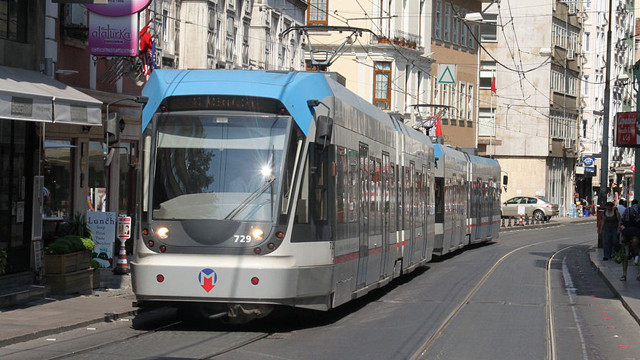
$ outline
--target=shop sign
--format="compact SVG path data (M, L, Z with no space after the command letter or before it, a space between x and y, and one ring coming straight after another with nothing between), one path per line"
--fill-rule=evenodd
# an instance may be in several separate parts
M591 156L583 156L582 161L582 162L585 167L590 167L594 166L595 162L595 158Z
M113 250L116 234L116 227L117 221L115 212L99 212L87 211L86 220L87 218L87 226L92 233L95 246L93 253L93 260L95 260L99 263L100 267L110 267L113 260Z
M637 120L637 112L620 112L616 114L614 130L615 128L614 146L623 147L638 147L640 144L640 137L638 131L639 130Z
M137 29L138 23L137 15L132 15L117 17L105 16L90 12L89 39L89 50L91 55L102 56L137 56L138 33Z
M151 0L108 0L108 4L85 4L85 7L92 12L106 16L115 17L124 16L138 13L147 7L151 2Z

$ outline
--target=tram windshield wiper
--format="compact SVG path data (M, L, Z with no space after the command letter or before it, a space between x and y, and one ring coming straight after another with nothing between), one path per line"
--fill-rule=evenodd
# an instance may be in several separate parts
M268 189L270 188L272 183L275 181L276 177L271 175L260 188L257 189L252 193L243 201L230 212L224 219L227 220L232 220L236 216L250 204L254 201Z

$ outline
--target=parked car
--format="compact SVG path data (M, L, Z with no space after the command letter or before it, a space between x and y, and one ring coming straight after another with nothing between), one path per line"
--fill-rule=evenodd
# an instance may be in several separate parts
M524 205L525 211L525 216L527 215L531 218L540 221L546 220L553 216L557 216L559 212L557 204L551 203L539 198L531 197L521 196L512 198L503 203L501 208L502 212L502 217L519 217L518 209L519 205Z

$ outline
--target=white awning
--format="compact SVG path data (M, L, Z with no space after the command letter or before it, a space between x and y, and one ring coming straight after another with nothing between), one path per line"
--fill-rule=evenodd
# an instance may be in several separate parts
M102 102L75 89L74 88L38 72L10 67L0 66L0 118L16 120L63 123L83 125L102 125L101 112Z

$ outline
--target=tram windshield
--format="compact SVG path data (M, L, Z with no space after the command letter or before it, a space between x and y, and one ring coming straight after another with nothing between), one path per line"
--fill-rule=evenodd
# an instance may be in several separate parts
M291 123L291 117L259 114L221 115L204 113L172 114L158 118L156 129L156 148L152 203L152 218L158 220L176 220L195 219L273 222L276 216L277 193L281 182L287 130Z

